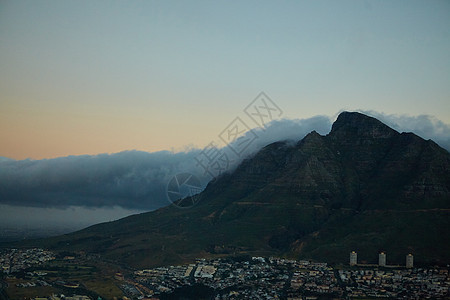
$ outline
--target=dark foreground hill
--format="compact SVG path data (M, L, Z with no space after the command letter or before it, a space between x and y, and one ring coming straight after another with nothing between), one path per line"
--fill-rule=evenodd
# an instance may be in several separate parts
M330 133L324 137L313 131L297 143L279 142L268 145L253 157L244 161L233 173L225 175L210 183L201 195L201 201L190 209L181 209L173 206L107 223L96 225L75 233L35 242L53 249L91 252L138 267L182 263L197 257L240 254L281 255L298 258L310 258L328 262L347 263L350 250L356 250L360 261L375 262L379 251L387 251L388 263L404 264L406 254L413 253L417 263L450 263L450 154L430 140L426 141L412 133L399 133L375 119L359 113L344 112L340 114Z

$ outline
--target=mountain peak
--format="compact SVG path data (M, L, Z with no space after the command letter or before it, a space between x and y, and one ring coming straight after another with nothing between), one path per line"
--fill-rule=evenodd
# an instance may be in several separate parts
M345 111L340 113L336 121L332 124L332 129L329 135L333 137L338 138L350 135L357 137L374 138L389 138L395 135L400 134L398 132L374 118L358 112L349 112Z
M186 263L200 257L262 254L292 256L341 263L348 258L348 253L356 248L366 258L376 256L377 250L387 250L393 262L403 261L405 253L413 252L420 262L441 262L447 264L450 260L450 154L438 146L412 134L400 134L376 119L357 112L344 112L339 115L329 135L323 136L313 131L294 146L286 142L272 143L241 163L233 172L217 178L198 196L202 199L194 208L181 210L173 206L88 228L80 232L45 240L38 246L52 249L91 252L142 268L172 264Z

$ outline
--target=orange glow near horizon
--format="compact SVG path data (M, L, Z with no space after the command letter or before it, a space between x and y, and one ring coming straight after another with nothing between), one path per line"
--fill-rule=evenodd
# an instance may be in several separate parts
M85 115L74 113L41 111L43 112L24 111L12 113L4 110L0 114L0 156L16 159L45 159L73 155L82 155L86 154L93 155L103 153L114 153L129 150L135 150L151 152L166 150L182 151L189 147L203 147L213 139L218 129L214 126L205 126L200 119L196 122L187 120L181 116L175 119L169 119L159 118L155 115L146 117L145 113L120 115L116 113L105 115Z

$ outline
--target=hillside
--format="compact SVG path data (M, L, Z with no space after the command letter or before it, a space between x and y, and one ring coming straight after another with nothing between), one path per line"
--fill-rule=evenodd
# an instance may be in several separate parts
M375 119L359 113L342 112L327 136L312 132L296 143L282 141L268 145L251 158L244 160L233 173L225 175L210 183L202 193L200 202L192 208L182 209L173 206L107 223L96 225L78 232L46 240L25 242L42 245L58 250L80 250L97 253L105 257L140 267L181 263L200 257L240 254L284 255L297 258L309 258L330 262L347 262L349 251L357 250L361 261L376 261L378 252L382 250L388 252L388 263L403 263L406 253L413 253L417 263L450 263L450 154L430 140L426 141L412 133L399 133Z

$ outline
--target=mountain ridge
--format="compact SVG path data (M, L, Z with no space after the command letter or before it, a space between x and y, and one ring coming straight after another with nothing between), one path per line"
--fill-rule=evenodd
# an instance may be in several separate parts
M41 241L43 245L60 250L82 250L96 253L136 266L153 266L186 262L198 257L244 254L262 254L314 259L346 263L350 251L357 250L363 260L375 257L378 251L387 251L391 260L400 262L409 251L416 255L416 261L424 263L437 262L446 263L450 261L449 223L450 209L450 154L432 141L426 141L412 133L399 133L376 119L359 113L343 112L338 116L329 134L323 136L313 131L296 143L278 142L267 145L252 157L244 160L233 172L224 175L209 183L201 195L201 200L194 208L180 209L173 206L107 223L96 225L75 233Z

